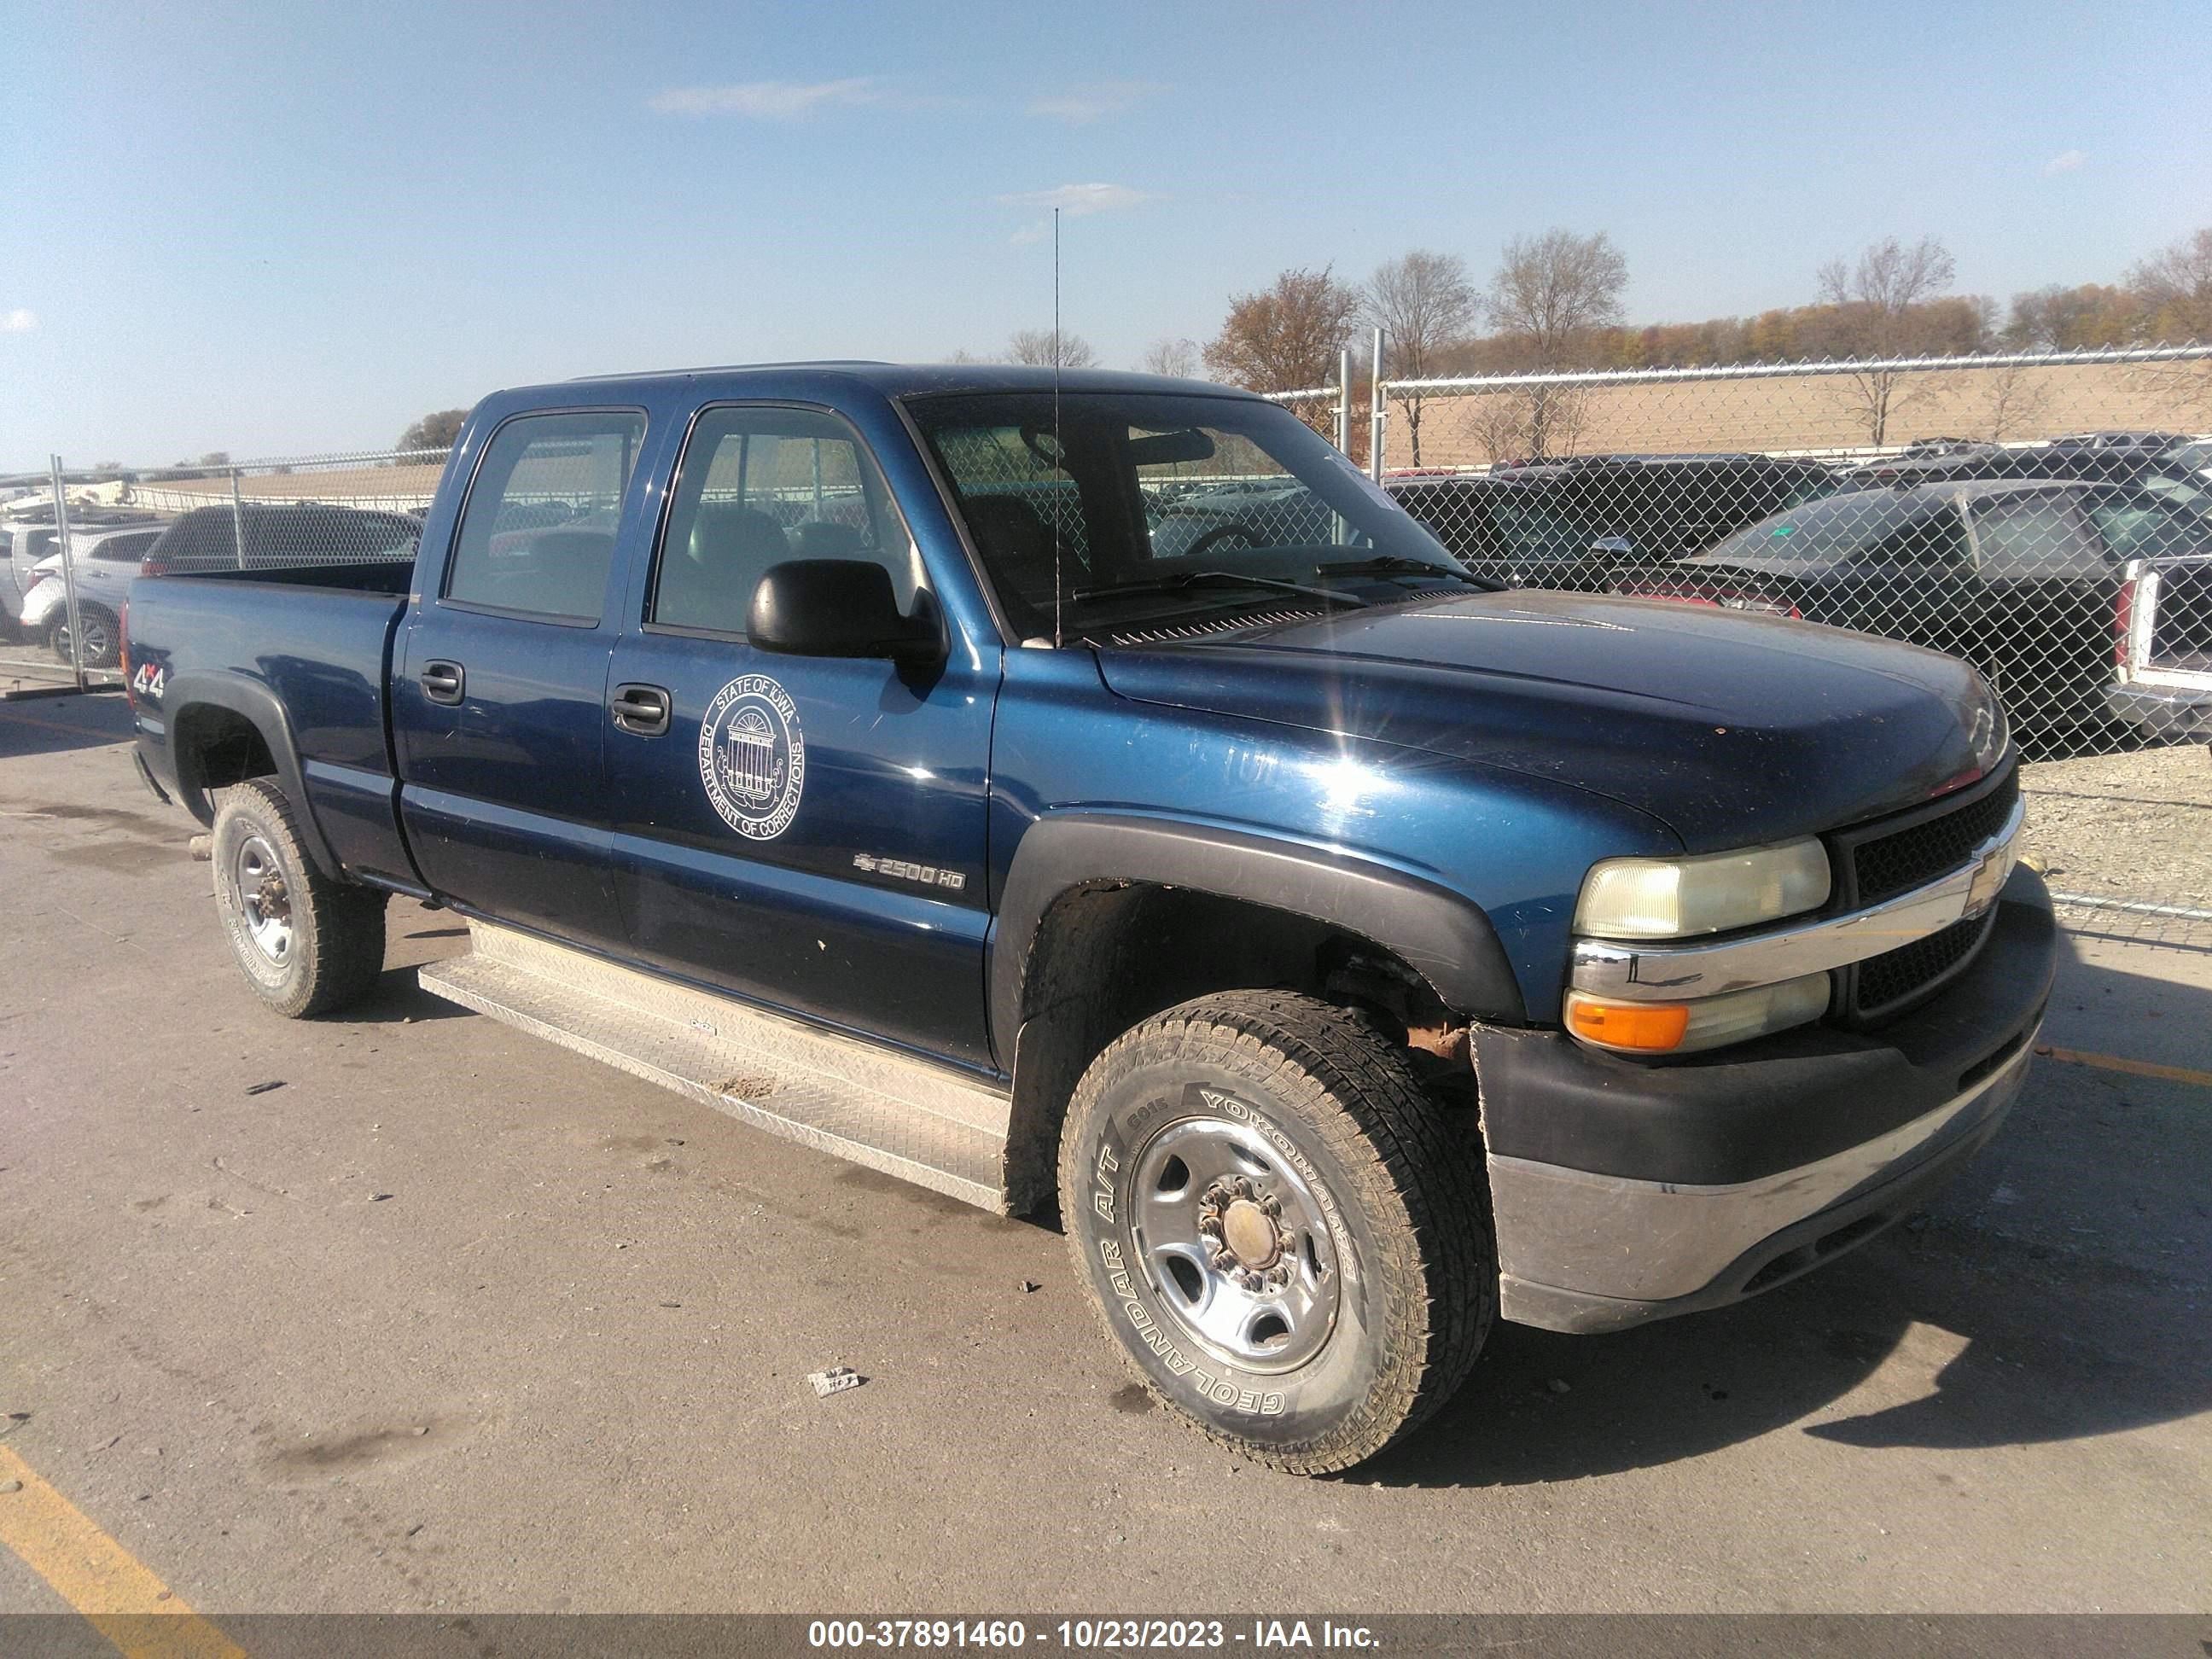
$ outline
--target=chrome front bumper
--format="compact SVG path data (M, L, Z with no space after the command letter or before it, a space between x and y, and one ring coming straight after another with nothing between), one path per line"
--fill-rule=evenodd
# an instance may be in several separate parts
M1993 1133L2022 1088L2033 1053L2033 1028L1999 1067L1945 1104L1873 1140L1809 1164L1741 1183L1704 1187L1627 1179L1510 1158L1491 1158L1489 1169L1500 1255L1501 1315L1519 1322L1565 1330L1602 1330L1726 1304L1794 1278L1896 1220Z

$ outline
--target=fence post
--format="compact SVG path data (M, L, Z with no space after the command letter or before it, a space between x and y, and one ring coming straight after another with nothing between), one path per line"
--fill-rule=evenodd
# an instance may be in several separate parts
M1371 392L1370 448L1370 471L1371 478L1379 484L1383 477L1384 430L1386 410L1382 377L1383 363L1383 331L1378 326L1372 331Z
M246 567L244 528L240 481L241 470L234 465L229 471L230 492L234 519L235 567L242 571Z
M60 554L67 623L70 644L70 664L76 687L80 692L88 690L83 662L82 641L62 459L57 454L50 454L51 480L54 500L57 548Z
M1335 415L1335 443L1340 453L1348 455L1350 431L1349 420L1349 383L1351 356L1350 348L1340 348L1338 376L1338 395Z

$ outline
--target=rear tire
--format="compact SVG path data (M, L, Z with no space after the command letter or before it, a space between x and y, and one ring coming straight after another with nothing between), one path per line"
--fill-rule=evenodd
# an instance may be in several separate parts
M119 623L118 618L103 606L81 602L77 607L80 628L83 636L83 658L81 667L104 669L116 667L119 660ZM65 613L50 629L48 647L63 662L74 662L69 624Z
M1220 1445L1289 1473L1342 1470L1373 1455L1424 1422L1466 1379L1496 1316L1497 1276L1482 1164L1471 1126L1455 1125L1426 1094L1406 1056L1362 1017L1311 998L1280 992L1233 992L1198 999L1144 1022L1105 1049L1076 1086L1061 1143L1059 1195L1078 1275L1125 1357L1156 1398Z
M288 1018L308 1018L341 1009L365 995L380 975L384 960L386 894L322 876L307 855L290 804L272 781L258 779L221 791L212 832L212 859L216 908L247 983L267 1006Z

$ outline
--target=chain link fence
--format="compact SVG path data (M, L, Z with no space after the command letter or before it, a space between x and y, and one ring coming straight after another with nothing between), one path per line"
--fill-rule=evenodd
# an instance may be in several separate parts
M1922 645L1972 661L2001 692L2025 756L2031 844L2075 924L2086 931L2212 945L2212 348L1384 381L1383 457L1409 464L1384 473L1391 493L1472 570L1511 585L1619 594L1818 622Z
M443 470L447 451L424 449L155 468L71 471L57 458L46 478L0 495L0 693L118 684L123 673L124 617L131 584L140 574L212 568L273 569L366 562L410 565L425 511Z
M1373 474L1469 568L1512 586L1573 589L1809 620L1928 646L1971 660L2000 689L2023 750L2032 847L2078 930L2212 948L2212 348L1485 378L1355 383L1348 352L1334 384L1275 395ZM432 449L73 473L62 465L0 499L0 690L117 684L129 585L141 572L389 562L399 592L447 453ZM1193 459L1163 436L1157 460L1141 467L1154 547L1189 553L1224 524L1280 523L1285 543L1331 540L1330 517L1255 448L1224 441ZM591 555L612 541L608 480L628 469L554 446L514 482L484 552L486 581L535 558ZM843 523L857 488L852 459L795 439L740 477L710 477L702 503L766 511L792 536ZM968 487L1070 559L1069 581L1083 580L1084 553L1055 456L984 434L962 456Z

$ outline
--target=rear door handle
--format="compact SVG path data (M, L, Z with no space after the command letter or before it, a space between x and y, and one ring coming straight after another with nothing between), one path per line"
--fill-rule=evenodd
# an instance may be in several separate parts
M450 705L461 703L465 690L465 671L459 664L445 661L432 661L425 664L419 676L419 682L427 698L433 702Z
M665 688L644 684L624 684L617 686L610 705L617 727L635 735L649 736L664 734L669 730L671 717L670 695Z

